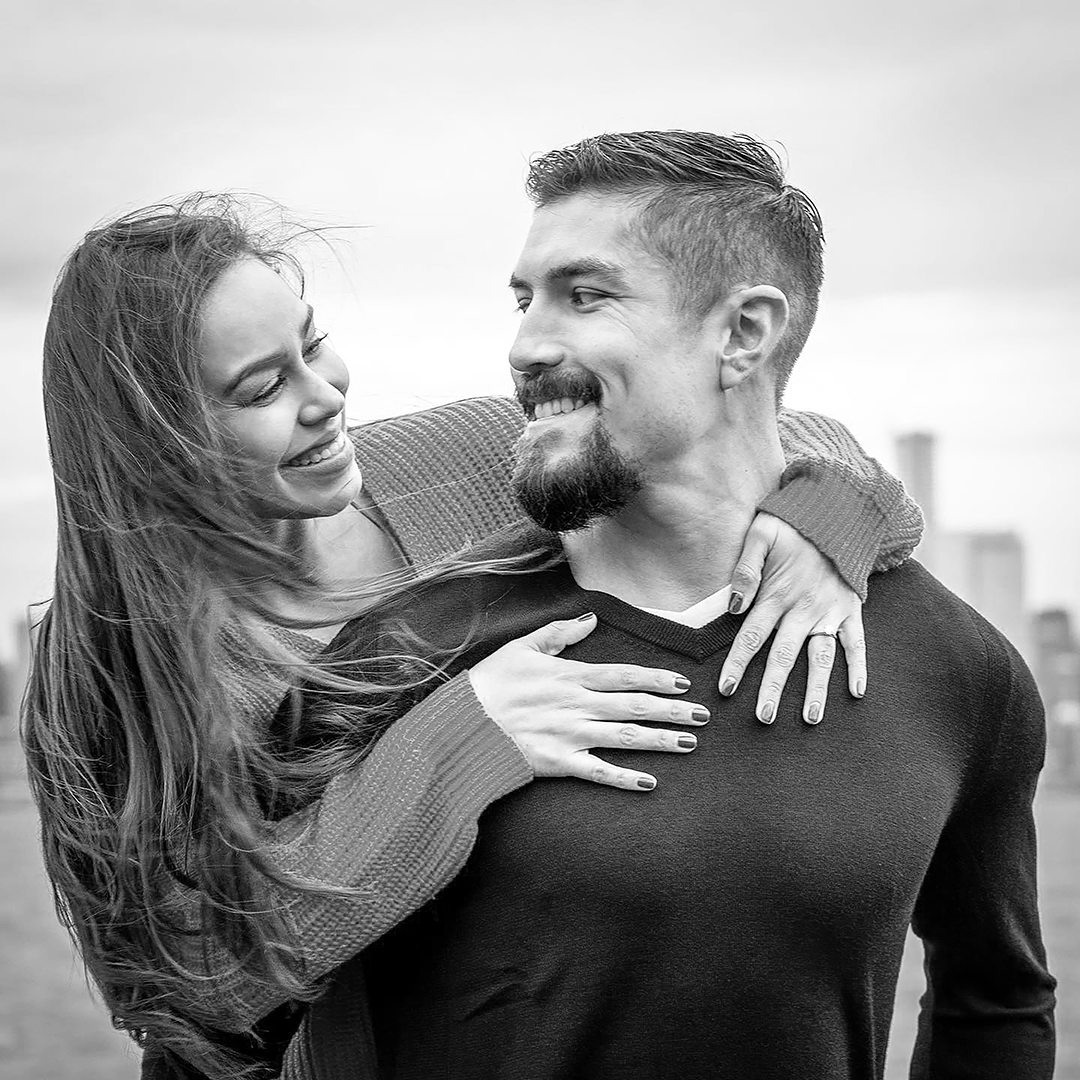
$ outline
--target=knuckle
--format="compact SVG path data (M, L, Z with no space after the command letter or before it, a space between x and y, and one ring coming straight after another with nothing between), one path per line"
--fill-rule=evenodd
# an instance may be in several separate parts
M610 779L611 771L605 763L598 761L590 766L589 771L589 778L592 782L599 783L604 783Z
M634 747L638 741L639 733L639 729L633 725L622 725L618 731L618 736L620 744L625 747Z
M755 652L759 650L764 640L764 636L760 630L756 627L750 627L744 626L739 632L736 646L740 652L745 651Z
M739 562L736 566L733 572L733 577L746 582L759 580L760 575L755 564L744 562Z
M649 703L647 699L639 695L635 695L627 698L627 710L628 714L636 719L644 719L648 717L649 713Z
M797 650L790 642L784 641L776 645L773 649L770 656L770 660L778 666L785 669L791 668L795 662L797 655Z
M632 689L635 685L635 674L633 669L628 667L618 668L616 674L616 678L619 686L625 689Z

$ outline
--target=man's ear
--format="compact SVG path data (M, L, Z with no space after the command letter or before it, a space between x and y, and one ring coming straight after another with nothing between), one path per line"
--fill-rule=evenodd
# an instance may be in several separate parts
M725 391L734 388L759 369L772 354L786 329L789 317L789 305L784 292L772 286L758 285L735 291L724 304L726 332L719 354L719 373L721 389Z

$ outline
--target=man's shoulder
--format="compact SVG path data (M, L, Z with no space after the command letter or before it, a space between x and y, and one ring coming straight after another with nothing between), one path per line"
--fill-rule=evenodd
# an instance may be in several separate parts
M1016 678L1031 684L1031 675L1017 649L997 627L940 581L917 560L909 559L900 567L870 576L864 616L870 649L876 645L881 651L903 649L926 659L928 669L947 672L966 681L974 680L986 684Z

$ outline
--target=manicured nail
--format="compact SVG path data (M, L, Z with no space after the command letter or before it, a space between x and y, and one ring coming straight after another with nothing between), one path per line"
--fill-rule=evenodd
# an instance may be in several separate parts
M653 778L647 777L639 777L636 781L638 788L645 790L651 790L656 787L656 782Z
M735 678L729 676L720 687L720 694L726 697L731 696L734 692L738 683Z
M697 740L693 735L687 734L683 734L678 737L678 747L685 749L691 749L695 748L697 744Z
M806 718L807 724L815 725L819 723L821 718L821 705L817 702L813 702L809 707Z
M865 690L865 681L861 678L856 681L855 691L856 697L861 698L864 696Z
M774 711L775 707L773 702L768 700L762 708L759 719L763 724L772 724L774 719Z
M733 591L730 595L728 606L728 613L735 614L739 614L744 597L742 593L738 591Z
M587 612L577 617L575 621L585 622L596 618L595 613L591 612Z
M695 707L691 713L691 719L696 722L703 724L708 722L710 718L710 714L708 710L702 707Z
M679 675L675 677L674 684L676 689L682 691L689 689L691 686L691 680L683 676Z

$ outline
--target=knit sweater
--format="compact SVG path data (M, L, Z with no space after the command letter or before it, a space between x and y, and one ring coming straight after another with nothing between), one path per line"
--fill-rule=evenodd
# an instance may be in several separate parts
M478 817L486 806L531 780L531 771L514 744L484 713L462 673L397 721L359 767L335 779L318 803L268 828L271 858L283 872L358 891L349 897L293 892L268 884L272 902L289 915L312 979L330 972L426 902L461 869L475 841ZM475 399L352 429L367 488L409 561L424 566L521 517L508 487L510 450L523 424L520 408L506 398ZM868 569L895 566L909 555L921 536L921 515L900 484L864 453L842 424L827 418L785 411L781 416L781 436L788 462L783 485L761 507L791 523L830 556L851 586L864 595ZM228 953L208 942L199 960L212 978L195 986L191 1004L216 1016L223 1030L242 1031L283 1003L274 988L246 974ZM174 882L162 902L198 930L198 897ZM277 701L246 701L243 707L271 715ZM144 1077L165 1077L151 1052L144 1063Z
M681 671L715 718L688 759L649 759L660 785L648 799L620 791L601 802L574 780L525 787L488 809L469 865L432 905L404 922L342 971L330 1000L312 1007L311 1036L321 1044L357 1038L332 1020L338 1002L369 997L382 1079L652 1080L668 1074L691 1080L744 1076L760 1080L879 1080L883 1075L896 979L909 922L927 944L929 990L915 1054L914 1077L1040 1080L1053 1073L1053 980L1047 973L1037 914L1032 800L1043 753L1043 714L1037 691L1023 662L1000 634L916 564L873 579L864 619L876 670L865 701L848 698L839 671L832 678L833 723L807 729L792 694L768 730L752 719L757 680L751 676L728 701L717 693L715 673L741 621L726 614L699 630L653 616L606 594L581 590L564 564L524 576L470 579L426 590L394 611L436 645L474 639L453 666L467 666L536 623L594 610L599 628L563 655L587 662L631 662ZM378 646L380 623L373 618L349 624L334 646L367 656ZM492 558L543 546L543 533L526 530L476 553ZM640 754L604 750L613 764L640 767ZM356 1073L315 1071L319 1080L346 1080Z

